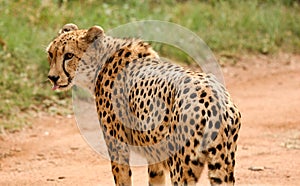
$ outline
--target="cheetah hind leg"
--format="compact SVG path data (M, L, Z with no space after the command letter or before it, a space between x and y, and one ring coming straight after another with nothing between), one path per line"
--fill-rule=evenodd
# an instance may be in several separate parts
M208 170L208 174L211 185L234 185L234 160L230 157L232 153L228 150L232 148L227 148L231 143L225 142L225 143L210 147L208 150L208 156L207 160ZM235 146L235 144L232 145Z
M164 186L165 184L165 169L164 162L160 162L160 163L148 165L148 170L149 182L149 186Z

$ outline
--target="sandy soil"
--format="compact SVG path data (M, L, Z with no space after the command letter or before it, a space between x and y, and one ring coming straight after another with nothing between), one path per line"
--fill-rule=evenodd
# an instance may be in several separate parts
M281 54L275 57L257 56L241 57L236 65L228 65L223 68L226 85L239 108L242 113L242 124L237 155L236 178L236 185L300 185L300 79L300 55ZM33 125L15 133L0 134L0 185L113 185L113 178L111 174L109 161L103 158L91 149L80 135L73 116L64 117L60 116L53 117L41 112L38 117L33 118ZM133 181L136 186L147 185L146 167L133 167ZM205 171L198 185L208 185Z

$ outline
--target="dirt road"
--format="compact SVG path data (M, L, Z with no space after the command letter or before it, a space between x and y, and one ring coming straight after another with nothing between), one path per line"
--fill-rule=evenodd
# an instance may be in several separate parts
M242 126L238 143L236 174L236 185L300 185L300 66L300 55L281 54L275 57L258 56L242 57L236 65L228 65L223 68L226 85L242 113ZM113 179L110 169L109 161L97 154L85 143L78 130L73 116L65 117L60 116L51 117L47 114L43 113L33 119L33 125L15 133L8 133L0 135L0 185L113 185ZM133 181L136 186L147 185L147 175L145 167L134 167L133 172ZM205 172L203 172L199 185L208 185Z

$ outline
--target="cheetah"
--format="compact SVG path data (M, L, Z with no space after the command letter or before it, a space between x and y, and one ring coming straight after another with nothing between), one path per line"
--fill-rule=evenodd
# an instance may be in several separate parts
M208 165L208 177L211 185L227 184L233 186L235 181L234 172L238 134L241 124L241 115L224 86L215 79L214 75L189 70L177 65L161 59L148 43L138 39L130 38L124 39L108 36L100 26L94 26L88 29L80 29L74 24L69 23L63 26L58 35L47 47L48 59L50 66L48 78L53 85L53 90L67 90L76 85L87 88L94 96L99 122L107 147L111 163L112 174L116 185L131 185L130 150L136 151L146 158L148 162L148 179L149 185L164 185L166 172L170 175L172 185L195 185L198 180L205 165Z

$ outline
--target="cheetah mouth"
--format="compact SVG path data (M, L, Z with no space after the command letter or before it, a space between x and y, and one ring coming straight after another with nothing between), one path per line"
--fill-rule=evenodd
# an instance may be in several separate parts
M63 85L61 85L53 84L52 90L55 91L53 90L58 90L66 88L70 85L69 84Z

